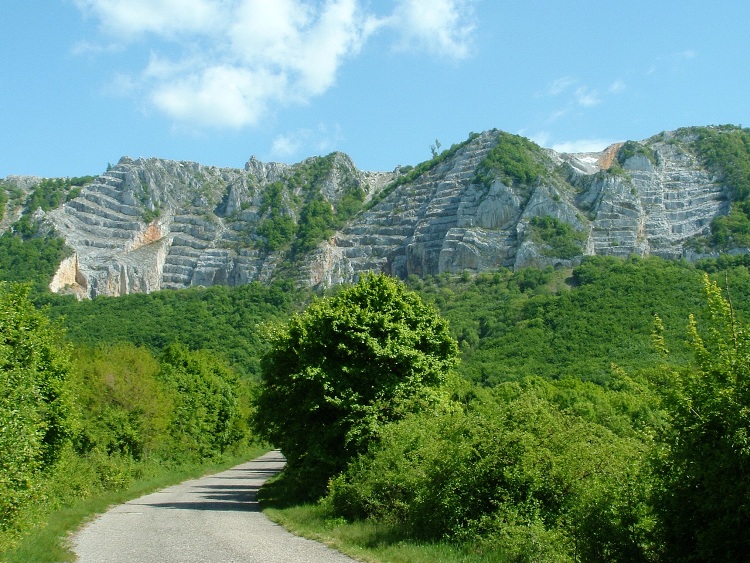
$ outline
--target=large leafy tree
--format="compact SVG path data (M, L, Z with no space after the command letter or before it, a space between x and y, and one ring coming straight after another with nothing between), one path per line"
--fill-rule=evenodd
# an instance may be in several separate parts
M720 288L705 276L704 283L710 315L709 327L699 332L696 322L691 317L690 334L695 356L694 366L682 372L669 372L663 386L672 424L664 437L665 447L658 464L659 486L655 505L659 519L659 528L667 559L675 561L741 561L750 558L750 536L746 533L750 525L750 331L736 321L730 302L723 298Z
M28 298L29 287L0 281L0 532L12 530L19 513L35 495L41 470L55 462L65 445L77 431L77 419L69 381L70 365L68 348L62 344L61 332L43 315L36 310Z
M457 344L450 335L447 322L401 283L387 276L368 274L355 285L344 289L334 297L314 301L302 314L294 316L286 326L275 329L271 336L271 348L262 361L263 387L257 402L256 425L259 433L282 450L287 457L291 474L304 475L310 485L309 492L318 495L329 478L343 469L352 457L364 451L386 423L403 418L407 413L435 407L443 397L442 389L457 360Z

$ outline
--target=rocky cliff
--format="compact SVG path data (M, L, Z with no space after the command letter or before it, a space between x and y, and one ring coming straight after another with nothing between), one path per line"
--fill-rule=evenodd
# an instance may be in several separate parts
M561 154L535 146L527 140L494 130L475 135L428 162L387 173L363 173L342 153L308 159L294 166L250 160L243 169L223 169L194 163L126 157L82 189L79 195L43 217L71 247L73 253L60 267L50 288L89 297L223 284L235 285L290 276L307 285L328 286L354 280L364 271L378 270L402 277L509 267L572 265L588 254L695 257L687 242L708 233L713 218L730 212L730 192L721 174L709 170L696 152L690 128L610 147L601 153Z
M454 157L400 188L320 247L313 259L311 282L327 285L353 280L359 272L376 268L397 276L438 274L442 272L480 271L494 268L557 265L571 265L587 254L658 256L676 258L691 255L684 243L697 236L707 234L713 217L729 212L728 188L699 162L697 156L668 132L639 144L648 150L623 159L621 166L614 158L622 143L597 154L560 154L544 150L546 172L530 185L517 185L496 177L489 185L477 183L477 168L497 143L498 131L483 133L461 148ZM534 233L534 218L550 217L582 234L579 253L560 256Z

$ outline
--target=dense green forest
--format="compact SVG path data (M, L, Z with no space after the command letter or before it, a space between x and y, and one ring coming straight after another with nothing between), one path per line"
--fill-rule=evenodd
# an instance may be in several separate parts
M750 313L750 276L746 256L726 257L694 264L656 259L590 257L573 270L535 269L407 279L407 287L445 319L461 357L444 386L454 406L438 413L421 410L380 426L370 446L350 459L320 503L330 518L367 519L390 529L397 524L400 540L447 541L509 560L666 560L685 540L684 523L663 487L679 485L676 463L669 466L667 452L674 452L675 421L692 424L668 406L680 404L663 382L714 368L696 363L696 338L689 339L691 313L699 330L717 319L706 307L703 274L718 282L732 302L732 322L743 323ZM29 459L3 458L4 466L18 472L4 481L3 536L6 545L34 521L33 514L106 488L121 487L161 464L192 463L246 447L254 434L249 428L264 357L274 341L273 330L317 299L286 284L167 291L80 302L6 284L2 289L18 333L30 338L37 332L55 356L17 367L11 349L22 341L7 339L3 372L18 374L33 387L43 373L66 391L45 401L58 404L63 415L41 423L53 410L34 400L26 405L30 424L22 435L35 436ZM657 523L673 521L684 530L677 540ZM172 426L178 420L193 420L198 432ZM740 441L744 414L733 421ZM43 384L32 396L53 397ZM5 417L17 404L5 402ZM732 445L725 446L731 468ZM19 450L5 441L5 452ZM88 469L70 473L83 462ZM694 550L711 549L694 543Z

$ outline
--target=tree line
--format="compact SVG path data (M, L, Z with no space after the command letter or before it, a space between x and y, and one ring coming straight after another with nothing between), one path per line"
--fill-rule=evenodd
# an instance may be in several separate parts
M383 276L367 276L355 285L315 297L284 284L169 291L81 302L53 295L33 295L29 287L6 282L1 285L2 367L2 540L7 547L46 512L81 497L123 487L161 467L179 467L246 451L252 440L263 439L283 449L290 462L285 477L263 492L268 505L312 502L330 518L350 522L366 520L388 532L394 541L447 542L498 561L595 561L740 560L748 547L741 534L729 533L747 523L747 371L748 266L739 257L692 264L653 259L591 257L573 270L522 270L407 279L406 284Z

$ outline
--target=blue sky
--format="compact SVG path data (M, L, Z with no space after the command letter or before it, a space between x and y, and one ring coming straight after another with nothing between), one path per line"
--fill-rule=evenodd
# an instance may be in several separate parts
M689 125L750 124L750 1L688 0L573 1L429 0L4 0L0 29L0 176L27 174L51 177L98 174L125 155L189 160L217 166L242 167L252 154L264 161L292 162L338 150L348 153L361 170L385 170L426 160L436 139L446 148L473 133L493 128L524 135L542 145L569 152L597 150L615 141L644 139L659 132Z

